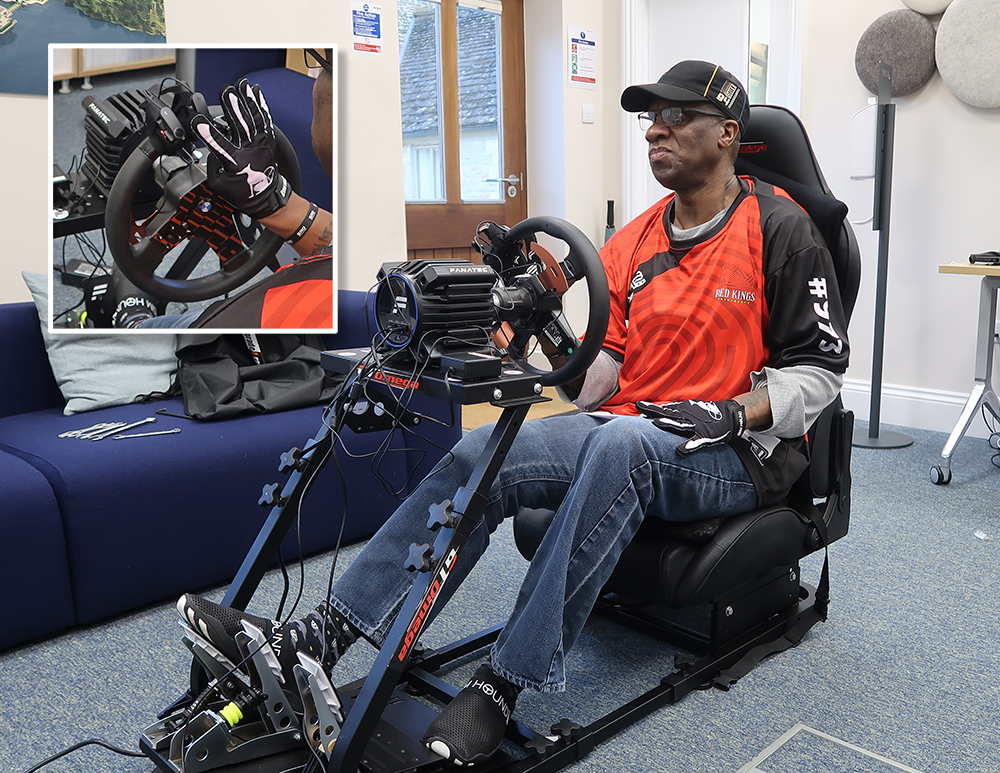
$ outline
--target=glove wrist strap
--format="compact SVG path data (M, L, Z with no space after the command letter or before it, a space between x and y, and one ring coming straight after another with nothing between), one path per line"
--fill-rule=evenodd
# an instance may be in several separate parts
M291 187L283 176L279 175L274 187L265 197L260 199L252 207L245 205L236 207L255 219L271 216L287 204L291 193Z

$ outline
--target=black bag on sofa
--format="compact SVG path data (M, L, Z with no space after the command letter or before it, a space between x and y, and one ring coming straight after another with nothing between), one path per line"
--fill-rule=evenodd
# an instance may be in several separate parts
M333 398L343 378L326 372L320 365L320 348L323 342L319 335L269 334L254 336L239 334L200 335L183 333L179 338L176 352L179 362L178 381L184 400L185 412L192 418L204 420L225 419L245 413L268 413L313 405Z

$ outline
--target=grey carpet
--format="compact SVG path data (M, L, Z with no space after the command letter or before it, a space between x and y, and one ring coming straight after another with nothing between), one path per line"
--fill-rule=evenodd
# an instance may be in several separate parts
M922 773L1000 771L1000 748L995 740L1000 650L996 643L996 623L1000 610L996 581L1000 540L1000 471L990 464L991 450L985 440L964 439L953 458L954 481L944 488L930 484L928 473L946 439L942 433L906 430L916 441L910 448L898 450L855 449L853 516L850 534L831 548L832 605L829 622L815 626L798 647L767 660L729 692L697 692L651 716L594 751L571 770L585 772L737 773L798 723ZM96 737L134 749L139 730L185 688L189 659L180 643L173 605L168 603L0 655L0 771L19 771L79 740ZM570 689L558 695L523 694L518 703L517 718L541 730L564 716L585 724L658 682L671 668L674 650L654 640L595 616L569 659ZM514 552L508 529L500 530L490 551L429 631L426 641L432 647L505 618L526 565ZM807 733L796 737L761 764L761 773L841 773L905 770ZM89 747L51 765L46 772L149 771L150 764ZM366 673L375 653L360 644L334 672L341 683ZM330 556L306 561L306 601L318 598L325 588ZM278 577L270 574L251 607L265 614L272 612L279 593ZM816 584L821 560L813 555L803 568L805 579ZM446 677L459 685L476 664L470 660ZM339 566L347 565L359 547L343 550Z

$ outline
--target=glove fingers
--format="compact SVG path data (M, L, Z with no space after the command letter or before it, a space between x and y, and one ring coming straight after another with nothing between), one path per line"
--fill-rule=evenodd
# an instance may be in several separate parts
M644 401L638 401L635 405L642 415L648 418L653 418L663 416L665 415L665 411L661 405L655 403Z
M661 429L683 436L690 436L694 434L695 430L695 425L690 422L666 417L660 417L653 420L654 425Z
M197 115L191 120L191 128L204 142L209 148L230 164L237 165L234 156L237 150L234 145L203 116Z
M220 100L229 129L233 144L239 147L246 147L250 142L253 128L252 119L247 113L245 101L237 90L231 86L225 86L220 95Z
M259 102L258 95L247 79L243 78L239 82L236 87L240 97L240 103L248 129L248 144L266 132L266 123Z
M684 455L690 454L704 448L724 443L727 437L708 438L706 437L695 436L681 444L676 448L678 453Z
M274 133L273 123L267 102L259 85L249 86L248 93L252 95L252 99L259 111L260 119L260 129L270 137L273 137Z

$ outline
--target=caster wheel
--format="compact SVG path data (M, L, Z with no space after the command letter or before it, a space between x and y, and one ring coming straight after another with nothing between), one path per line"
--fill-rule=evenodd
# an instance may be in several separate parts
M944 468L939 465L934 465L930 471L931 482L936 485L946 485L950 483L952 477L950 468Z

